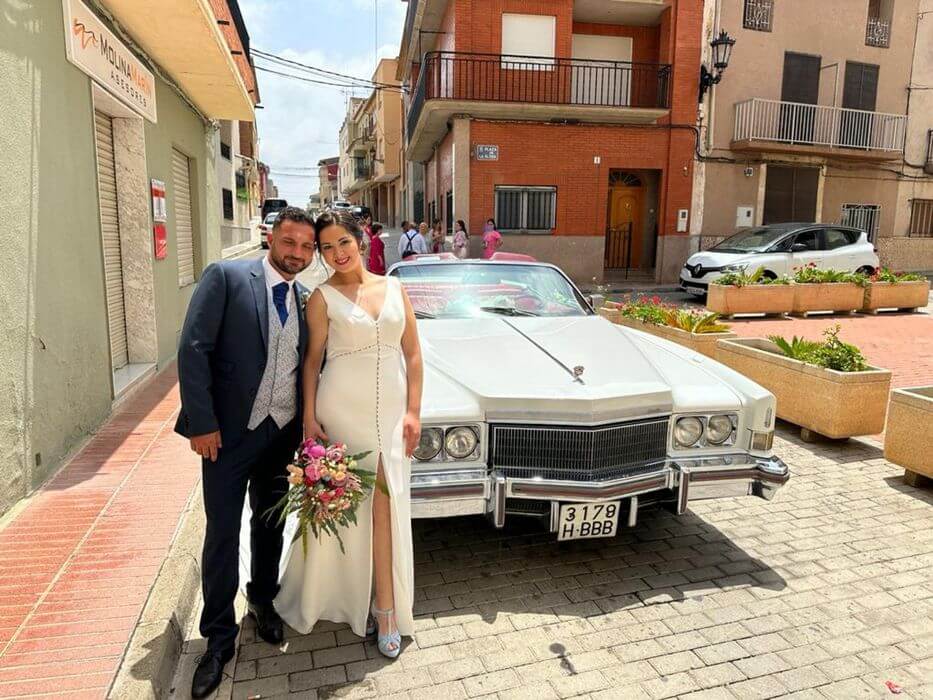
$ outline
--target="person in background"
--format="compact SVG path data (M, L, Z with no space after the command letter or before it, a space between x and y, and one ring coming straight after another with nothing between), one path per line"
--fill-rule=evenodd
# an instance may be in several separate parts
M445 240L445 235L442 223L440 219L434 219L432 227L431 236L432 252L436 254L443 252Z
M429 252L428 246L423 234L414 228L414 224L410 223L407 232L403 226L403 233L400 238L398 247L399 257L403 260L414 255L425 254ZM421 223L419 229L425 232L427 231L427 224Z
M501 247L503 242L501 234L496 229L496 224L494 218L487 219L484 229L483 240L484 248L483 259L490 259L497 250Z
M455 224L455 231L453 239L453 251L455 256L460 259L464 259L468 256L469 240L469 235L465 224L463 220L457 220Z
M372 219L370 215L367 215L362 217L359 221L359 225L361 229L363 234L363 238L367 245L369 244L371 237L371 233Z
M383 226L379 223L372 223L370 218L370 224L367 228L369 254L367 268L369 272L378 275L385 275L386 271L385 252L385 244L381 237Z

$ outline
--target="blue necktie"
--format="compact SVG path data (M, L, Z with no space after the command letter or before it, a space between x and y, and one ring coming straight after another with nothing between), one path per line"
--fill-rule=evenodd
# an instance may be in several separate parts
M276 308L283 327L286 323L288 316L287 297L289 286L286 282L282 282L273 286L272 290L273 296L273 301Z

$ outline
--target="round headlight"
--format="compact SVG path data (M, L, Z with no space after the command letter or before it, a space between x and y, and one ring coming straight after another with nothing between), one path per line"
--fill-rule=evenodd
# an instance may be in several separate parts
M691 447L699 441L703 433L703 423L698 417L683 417L676 422L674 430L674 440L677 445L683 447Z
M419 443L413 454L416 459L420 461L429 461L435 458L439 453L443 445L443 434L441 430L436 428L427 428L422 430Z
M727 440L732 434L733 430L733 425L731 417L727 415L714 415L709 418L707 426L707 438L710 443L715 444L721 444Z
M445 448L448 455L455 459L464 459L472 455L476 448L478 441L475 431L469 427L455 427L447 431L445 441Z

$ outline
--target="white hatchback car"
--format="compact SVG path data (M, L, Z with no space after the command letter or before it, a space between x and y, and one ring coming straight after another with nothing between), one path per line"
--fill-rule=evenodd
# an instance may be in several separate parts
M871 274L880 265L877 253L865 232L858 229L834 224L783 223L745 229L724 240L711 249L690 256L680 273L680 285L685 291L699 295L705 294L710 282L727 273L745 271L750 273L762 267L766 276L773 278L793 274L794 269L814 263L818 268Z

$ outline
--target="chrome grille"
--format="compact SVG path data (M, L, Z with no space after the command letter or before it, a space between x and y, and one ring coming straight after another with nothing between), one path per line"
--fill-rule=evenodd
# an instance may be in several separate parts
M589 428L563 426L491 425L491 464L500 474L515 478L540 478L564 480L591 481L622 477L651 471L666 458L669 416Z

